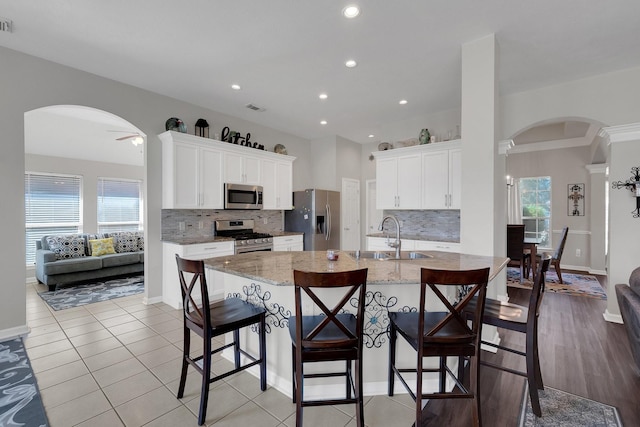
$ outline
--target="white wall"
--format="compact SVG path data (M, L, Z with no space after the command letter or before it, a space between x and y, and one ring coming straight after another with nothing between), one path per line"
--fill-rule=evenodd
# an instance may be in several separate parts
M337 145L336 136L318 139L311 141L310 156L313 160L309 168L312 184L312 186L305 188L315 188L327 190L340 191L340 187L336 185L337 168L336 161ZM297 187L297 185L294 178L294 186Z
M212 125L211 134L226 125L241 132L252 132L252 138L270 149L277 143L285 144L290 154L297 157L293 172L295 182L308 186L313 185L309 175L309 142L297 137L170 98L0 47L0 61L2 68L0 75L0 124L3 129L0 147L0 168L3 178L0 182L0 196L3 202L3 220L0 224L0 233L7 241L24 242L24 177L25 165L24 142L24 113L40 107L63 104L88 106L112 113L130 122L148 136L145 152L145 162L147 169L145 194L147 205L145 222L146 244L145 258L147 287L145 297L152 300L161 297L162 270L161 223L161 167L162 161L161 144L156 135L164 131L164 123L168 117L179 117L190 125L202 116ZM24 249L21 244L11 248L4 246L0 251L0 268L3 272L0 303L0 339L26 333L26 308L25 268L15 268L25 265Z
M573 81L562 84L501 97L501 131L499 137L503 139L511 138L521 130L527 128L535 123L561 117L578 117L587 118L604 123L610 126L637 122L640 115L640 67L638 67Z

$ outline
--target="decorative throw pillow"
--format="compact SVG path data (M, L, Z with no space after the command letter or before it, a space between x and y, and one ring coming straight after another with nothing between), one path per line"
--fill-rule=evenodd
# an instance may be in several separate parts
M79 235L58 235L56 236L48 236L46 239L48 245L51 251L54 252L56 259L67 259L83 257L85 256L85 247L84 238Z
M88 257L92 255L92 247L90 243L88 242L91 240L95 240L107 238L106 237L104 233L98 233L96 234L86 234L85 237L86 241L85 243Z
M118 233L111 233L111 235L115 235L115 249L117 253L132 252L138 252L138 237L135 233L131 232L120 232Z
M143 236L142 234L138 236L138 246L137 250L140 251L144 251L144 234Z
M99 256L109 254L115 254L116 252L113 245L113 238L106 238L102 239L95 239L89 240L89 242L91 249L92 256Z

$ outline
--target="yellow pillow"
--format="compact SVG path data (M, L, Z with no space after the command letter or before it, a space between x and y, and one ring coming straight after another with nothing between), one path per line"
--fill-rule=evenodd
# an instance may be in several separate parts
M99 256L109 254L116 254L113 244L113 238L103 238L105 239L88 240L91 247L92 256Z

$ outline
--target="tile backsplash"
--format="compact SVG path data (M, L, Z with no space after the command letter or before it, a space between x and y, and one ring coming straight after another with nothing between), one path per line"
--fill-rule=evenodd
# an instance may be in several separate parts
M418 237L426 240L443 241L460 241L460 210L385 210L383 215L395 215L402 224L401 229L402 235L409 235ZM384 228L391 227L395 232L395 227L392 222L387 221Z
M284 223L284 216L282 211L264 210L208 210L186 209L162 209L162 240L174 240L177 238L189 238L208 237L214 235L214 220L220 220L253 219L255 222L254 230L259 232L270 233L283 231ZM181 223L184 223L184 230L181 229Z
M255 231L269 233L280 232L284 230L284 216L283 211L264 210L207 210L185 209L162 209L162 240L174 240L178 238L189 238L208 237L214 235L214 220L253 219L255 223ZM384 215L395 215L403 224L401 228L402 234L414 236L427 240L444 241L459 241L460 233L460 210L385 210ZM390 221L384 227L394 227ZM184 222L184 230L179 226Z

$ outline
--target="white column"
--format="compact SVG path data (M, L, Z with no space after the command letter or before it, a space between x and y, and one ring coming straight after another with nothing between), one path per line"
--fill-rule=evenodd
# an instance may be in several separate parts
M609 226L607 268L608 272L607 308L604 314L605 320L618 323L623 323L621 317L614 286L620 283L627 283L631 273L640 263L638 255L638 239L640 235L640 218L635 218L632 212L636 207L636 199L633 193L626 188L620 189L609 188L609 198L608 221ZM631 167L640 167L640 123L604 128L601 135L609 141L609 182L626 181L632 177Z
M589 272L595 274L606 275L606 217L606 202L608 181L607 180L607 164L590 164L592 165L585 165L590 174L589 197L590 246L589 251L590 255Z
M496 132L497 108L497 51L495 35L492 34L462 46L462 91L461 114L463 150L462 157L462 187L461 230L460 235L462 252L481 255L493 255L497 253L496 241L503 245L506 221L505 215L495 215L496 212L504 213L506 209L506 197L503 193L504 187L504 165L498 166L498 156ZM504 164L504 158L500 160Z

